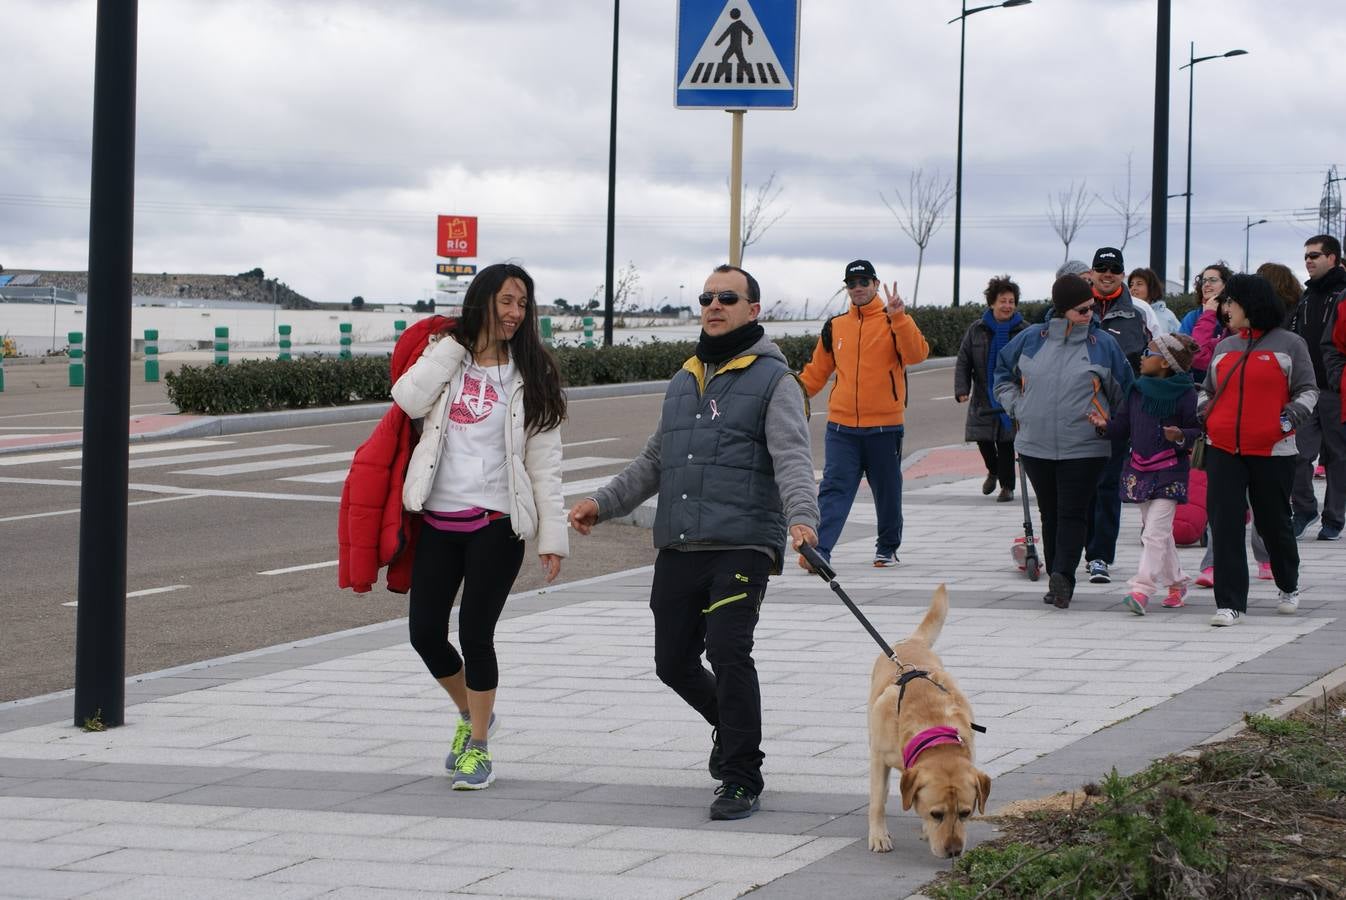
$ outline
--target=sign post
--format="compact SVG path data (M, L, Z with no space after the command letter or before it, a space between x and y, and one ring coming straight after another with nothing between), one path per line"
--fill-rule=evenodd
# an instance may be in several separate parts
M675 70L675 106L680 109L721 109L732 113L729 251L730 264L741 264L742 149L743 115L747 109L796 109L801 0L678 0Z
M459 257L473 258L477 257L477 218L473 216L447 215L439 215L437 229L437 255L450 260L448 264L441 263L436 266L437 274L449 277L448 293L458 293L457 279L458 275L476 275L476 266L472 264L459 264Z

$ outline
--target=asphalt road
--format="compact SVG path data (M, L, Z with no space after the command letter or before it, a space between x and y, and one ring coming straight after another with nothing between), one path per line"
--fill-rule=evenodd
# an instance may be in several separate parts
M351 453L370 433L373 422L314 426L173 443L153 442L135 445L131 454L127 602L127 673L140 673L405 616L406 599L379 586L362 596L336 588L335 521L342 480ZM73 686L80 486L79 451L0 455L0 701L36 695ZM569 503L604 481L641 449L657 417L660 395L574 400L563 433ZM912 374L905 452L962 441L964 409L952 401L952 368ZM572 556L564 562L559 581L566 582L652 563L653 554L648 530L606 523L587 539L572 534ZM814 402L812 425L815 466L821 469L825 401ZM530 551L516 586L518 592L543 587L539 564ZM70 397L53 402L52 415L64 414ZM42 418L35 415L9 423L36 426ZM139 412L172 411L145 403Z

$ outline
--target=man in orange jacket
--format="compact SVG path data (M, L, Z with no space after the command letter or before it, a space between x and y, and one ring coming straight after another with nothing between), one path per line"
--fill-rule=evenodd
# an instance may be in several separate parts
M879 282L872 263L858 259L845 267L844 281L852 305L826 322L810 361L799 376L810 397L819 393L835 371L837 379L828 399L824 470L819 492L818 553L828 559L850 512L862 475L867 479L877 509L878 529L873 566L894 567L902 537L901 484L901 459L906 393L906 366L926 360L930 347L906 309L895 282L891 290L884 286L886 303L878 298Z

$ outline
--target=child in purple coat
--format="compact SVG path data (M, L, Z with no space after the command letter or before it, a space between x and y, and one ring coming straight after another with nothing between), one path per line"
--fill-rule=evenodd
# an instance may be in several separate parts
M1182 570L1173 536L1172 523L1177 506L1186 500L1190 450L1202 431L1196 412L1197 395L1189 371L1198 346L1191 337L1179 333L1158 335L1147 347L1141 359L1140 374L1109 422L1098 410L1088 413L1091 423L1110 438L1129 437L1131 450L1123 470L1119 488L1123 502L1139 504L1142 522L1142 554L1124 604L1136 615L1144 615L1151 597L1166 590L1162 605L1169 608L1183 607L1188 578Z

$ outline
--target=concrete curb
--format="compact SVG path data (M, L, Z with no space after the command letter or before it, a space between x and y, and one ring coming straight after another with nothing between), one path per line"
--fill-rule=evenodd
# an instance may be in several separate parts
M1346 665L1308 684L1291 694L1274 702L1256 714L1276 719L1284 719L1302 710L1313 711L1324 707L1332 701L1346 697ZM1199 754L1199 748L1231 739L1246 730L1246 722L1241 721L1204 740L1189 754Z

